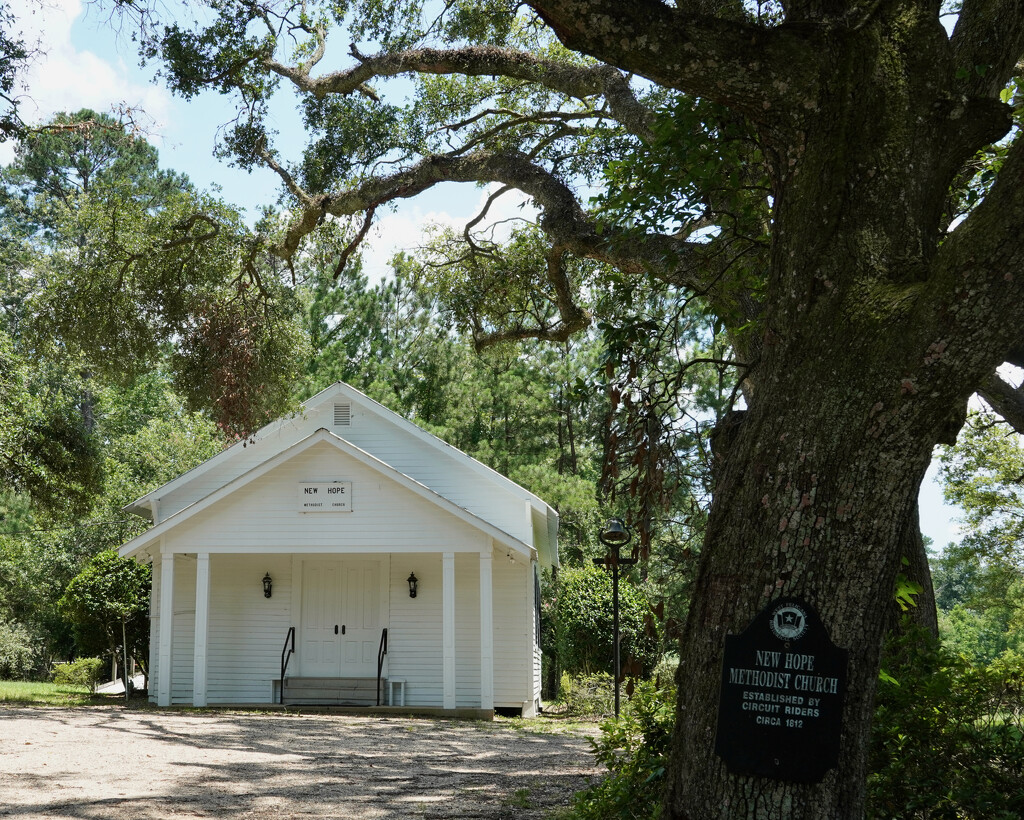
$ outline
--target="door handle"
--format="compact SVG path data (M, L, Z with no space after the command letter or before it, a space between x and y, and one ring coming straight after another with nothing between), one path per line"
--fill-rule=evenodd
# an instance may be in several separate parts
M345 625L342 625L341 630L341 634L344 635L345 635L346 629Z
M334 630L334 634L336 634L337 635L339 631L338 625L335 625Z

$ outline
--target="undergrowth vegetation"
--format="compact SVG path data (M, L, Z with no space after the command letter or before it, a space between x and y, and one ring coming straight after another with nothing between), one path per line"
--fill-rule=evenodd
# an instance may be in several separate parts
M1008 652L987 665L977 665L943 648L933 637L919 630L909 628L902 637L892 639L887 647L885 668L878 684L868 779L868 819L873 820L1018 820L1024 816L1024 657ZM664 676L658 682L641 682L624 705L621 718L604 720L599 738L591 741L596 760L607 769L606 777L575 796L573 805L559 820L656 820L661 816L660 803L674 716L675 688ZM579 702L582 681L568 691Z
M872 744L870 749L868 790L871 819L910 818L925 820L1016 820L1024 814L1024 657L1008 652L986 665L976 665L945 649L927 633L916 630L890 642L887 653L888 663L878 685Z
M675 687L658 687L652 680L637 684L632 696L625 704L619 719L609 718L602 723L600 738L590 740L596 760L608 769L608 775L590 788L576 794L571 810L564 816L564 820L638 820L658 817L674 717Z
M56 666L53 679L55 684L63 686L72 686L83 687L92 692L102 679L105 665L100 658L92 657L90 658L80 658L70 663L60 664Z

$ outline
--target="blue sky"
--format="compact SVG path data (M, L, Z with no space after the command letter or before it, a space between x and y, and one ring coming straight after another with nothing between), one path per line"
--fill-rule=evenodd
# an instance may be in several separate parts
M256 218L260 206L274 202L279 192L279 178L269 170L244 171L213 157L218 128L232 116L231 104L212 92L186 102L152 81L156 66L141 67L128 30L113 31L105 14L80 0L41 0L10 0L9 6L18 16L27 41L39 41L43 54L28 73L21 114L29 121L41 121L58 111L71 111L86 107L115 114L127 106L146 137L159 148L163 166L186 173L196 185L206 189L218 186L224 198ZM390 213L382 213L364 251L364 269L371 278L380 278L389 272L388 260L398 250L412 247L421 241L422 229L429 224L456 224L472 215L487 194L475 186L449 184L427 192ZM278 147L295 159L302 144L294 98L283 92L275 102L270 126L279 131ZM511 198L493 211L496 220L515 215L522 199ZM0 163L7 164L14 154L10 144L0 145Z
M222 98L211 93L187 102L152 83L153 67L141 68L128 32L112 32L104 13L77 0L45 0L42 9L32 0L10 0L9 6L19 17L23 31L29 41L39 40L45 55L39 58L28 75L22 115L31 120L43 120L54 113L87 107L111 113L126 105L134 110L149 139L159 148L163 165L187 174L199 187L219 186L224 199L255 214L260 205L275 201L279 183L272 171L245 172L212 157L218 127L231 116ZM388 273L387 261L395 251L419 244L424 226L433 223L456 225L476 212L485 194L473 186L442 186L381 217L364 254L366 272L375 279ZM944 504L933 466L921 489L921 527L939 548L958 538L954 521L956 510ZM287 153L296 152L301 143L293 101L284 95L275 107L273 125L281 132L281 145ZM517 214L521 200L510 199L495 214L496 220ZM13 155L10 144L0 145L0 163L7 164Z

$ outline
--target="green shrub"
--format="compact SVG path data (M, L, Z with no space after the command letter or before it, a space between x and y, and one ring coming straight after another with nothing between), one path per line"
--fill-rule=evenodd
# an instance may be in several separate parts
M36 676L41 665L41 654L39 650L39 643L24 625L16 622L6 622L0 618L0 680L28 680Z
M1024 702L1024 658L1008 653L987 666L976 666L942 648L929 634L913 629L903 637L889 641L886 668L878 687L868 783L869 817L932 820L1016 820L1024 816Z
M613 603L611 575L590 562L580 567L561 567L553 609L554 623L554 647L560 670L573 675L588 675L598 672L610 672L613 665ZM623 578L619 578L620 652L622 668L627 669L631 660L640 667L633 674L648 675L660 657L658 637L648 631L647 624L652 623L649 602L643 590Z
M674 689L676 675L679 665L679 655L675 652L668 652L661 657L653 671L651 678L660 689Z
M560 683L559 701L565 708L566 714L574 716L604 716L612 714L614 710L613 676L605 673L573 677L563 672Z
M92 691L101 680L106 665L100 658L80 658L70 663L62 664L55 669L54 682L61 685L74 685L87 687Z
M659 688L651 682L641 682L625 704L619 721L612 718L601 724L601 737L591 742L596 759L610 771L602 781L575 795L569 816L578 820L653 820L659 816L664 777L673 729L675 688Z

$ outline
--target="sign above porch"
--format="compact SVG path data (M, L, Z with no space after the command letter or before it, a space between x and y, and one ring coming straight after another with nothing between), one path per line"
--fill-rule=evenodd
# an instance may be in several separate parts
M352 482L342 481L334 482L323 482L301 483L298 487L298 511L306 513L329 512L352 512Z

